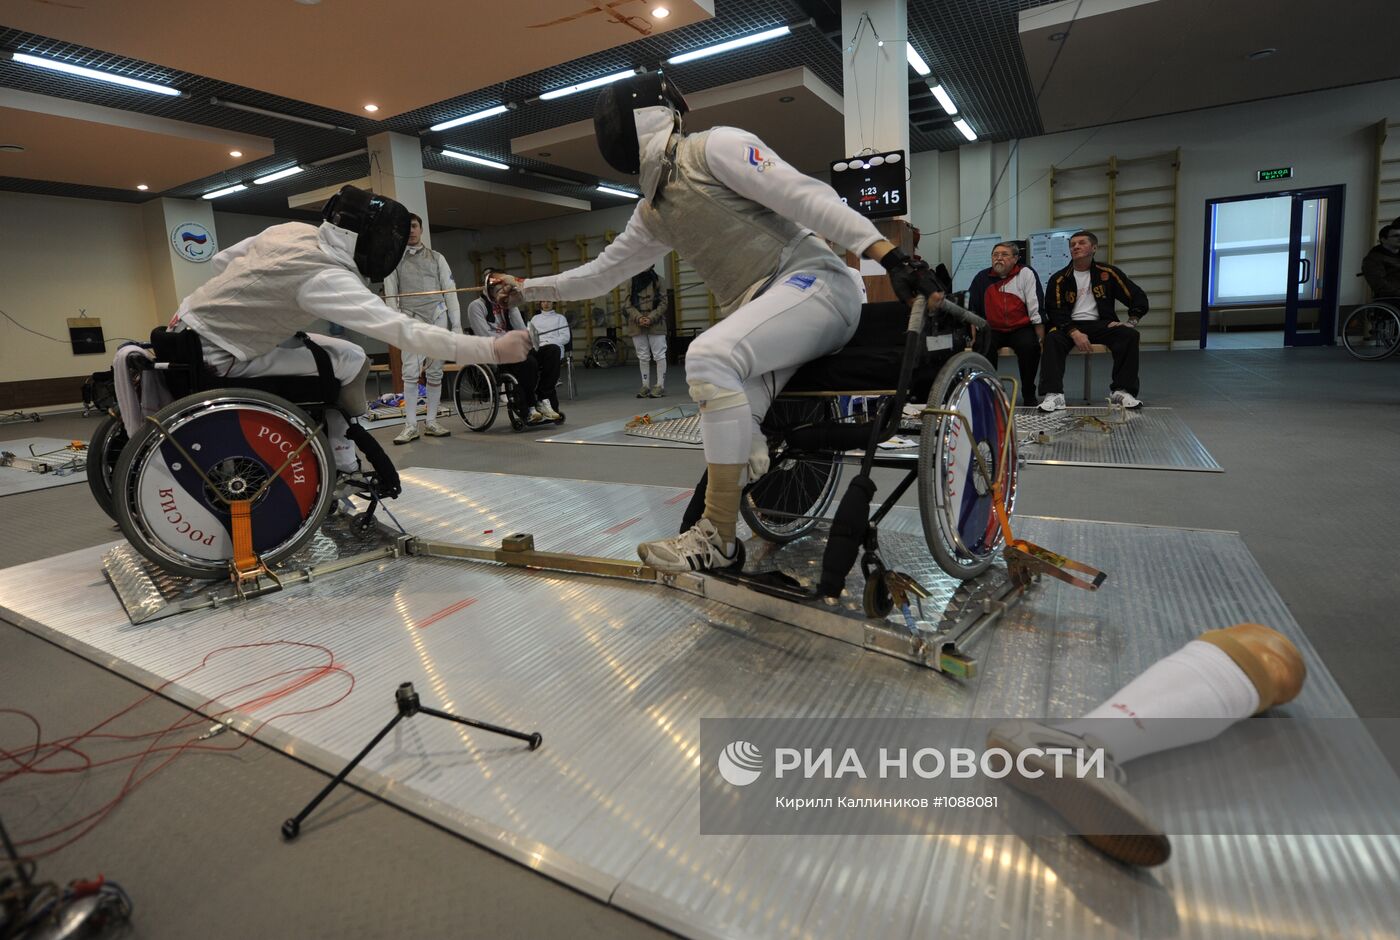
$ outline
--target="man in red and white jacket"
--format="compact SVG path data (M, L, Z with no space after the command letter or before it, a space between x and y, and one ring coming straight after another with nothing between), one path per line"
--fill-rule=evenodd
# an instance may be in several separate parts
M1045 328L1041 313L1043 294L1038 277L1032 269L1021 264L1019 247L1013 242L997 243L992 252L992 265L975 276L968 292L969 308L988 321L987 356L994 367L997 363L997 350L1004 346L1012 348L1018 359L1023 404L1035 405L1035 386Z

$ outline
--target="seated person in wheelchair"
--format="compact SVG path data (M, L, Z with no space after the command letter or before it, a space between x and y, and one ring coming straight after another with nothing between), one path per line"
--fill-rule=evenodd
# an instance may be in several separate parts
M510 405L527 425L559 420L560 416L545 398L552 395L558 379L560 361L557 353L547 352L542 357L537 350L530 350L522 362L498 368L499 372L512 376L516 382ZM482 294L468 305L468 322L472 333L479 337L500 337L513 330L525 330L525 325L518 306L512 303L507 287L493 269L487 268L484 273Z
M1400 299L1400 220L1395 224L1384 226L1379 232L1378 243L1367 252L1362 261L1362 273L1375 298Z
M856 332L862 298L857 274L822 241L824 236L857 254L881 261L906 303L920 290L939 303L936 278L881 236L872 223L844 204L828 185L795 171L752 133L724 126L687 136L680 125L688 105L668 75L655 71L609 85L598 97L594 126L602 156L620 172L640 176L641 199L623 232L594 260L563 274L520 280L506 275L500 278L528 299L578 299L596 297L656 263L673 248L686 258L716 297L726 318L697 337L688 349L686 367L690 396L699 404L708 477L704 514L692 528L677 537L640 544L638 554L646 564L670 572L734 567L744 561L735 528L745 471L761 476L768 464L767 443L757 427L774 397L800 365L840 349Z
M551 359L555 360L552 373L558 376L568 351L568 346L572 339L571 330L567 318L555 309L553 300L543 300L529 322L529 328L541 365L541 377L545 374L545 363ZM558 404L558 383L557 378L554 385L545 390L543 379L538 385L540 400L547 403L557 414Z
M273 226L216 254L210 263L214 276L184 300L168 326L171 331L190 329L198 332L206 364L220 377L317 375L312 352L303 346L290 347L283 344L323 319L411 352L464 363L519 362L530 347L525 332L504 333L493 340L464 335L415 319L391 308L367 287L363 279L382 280L397 267L408 242L410 213L397 201L347 185L327 202L319 228L298 221ZM370 366L363 348L346 340L315 334L311 338L329 354L334 374L342 386L341 407L327 412L327 430L338 471L351 474L359 468L353 444L346 438L347 417L365 413L364 377Z

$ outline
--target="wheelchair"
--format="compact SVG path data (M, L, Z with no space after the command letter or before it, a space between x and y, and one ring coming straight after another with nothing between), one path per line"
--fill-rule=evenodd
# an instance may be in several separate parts
M894 608L892 588L902 576L887 570L879 551L878 525L908 489L916 483L925 542L941 569L956 580L969 580L985 572L1008 541L1017 488L1017 458L1013 402L1002 379L984 357L968 350L968 326L985 326L979 317L948 302L929 312L921 296L912 309L898 302L863 305L856 334L841 351L802 366L777 396L761 426L769 445L770 469L743 489L739 511L756 536L775 543L789 542L813 531L826 517L838 491L844 464L859 466L832 519L816 594L831 601L840 596L858 554L865 579L864 607L867 615L882 618ZM870 508L876 489L870 473L875 466L902 470L906 474L872 514ZM882 452L879 445L898 434L919 438L918 462ZM838 400L852 396L879 396L874 415L842 415ZM683 532L702 515L707 477L702 477L683 519ZM911 400L928 404L906 420L905 403Z
M1380 361L1400 351L1400 298L1392 297L1374 299L1354 309L1344 321L1340 333L1343 344L1351 356L1364 361Z
M547 399L560 416L557 420L528 425L514 406L518 383L516 377L491 365L469 364L457 370L452 392L452 396L457 413L468 429L477 432L490 430L504 405L512 430L519 432L531 427L562 424L566 417L558 407L558 386Z
M381 500L398 496L401 490L396 470L381 446L364 428L351 422L347 434L374 469L338 479L324 420L330 409L339 409L351 419L355 394L364 402L363 379L343 389L334 375L328 354L304 334L297 335L316 360L318 375L220 378L204 364L199 337L192 329L171 333L161 326L151 333L152 358L141 359L141 381L163 380L175 400L150 417L129 440L119 417L102 422L90 446L90 484L96 497L135 549L166 572L196 579L231 578L240 585L296 552L314 537L341 494L355 493L370 502L353 520L354 528L370 530Z

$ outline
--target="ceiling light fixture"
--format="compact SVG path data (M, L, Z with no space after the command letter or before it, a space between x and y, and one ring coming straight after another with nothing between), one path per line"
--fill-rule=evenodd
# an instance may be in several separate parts
M262 185L289 177L300 173L304 171L304 167L300 165L294 165L254 179L254 185Z
M147 184L138 184L136 188L139 191L147 191L149 188Z
M208 200L212 200L241 191L246 190L247 185L240 183L228 187L203 194L201 198Z
M363 109L367 112L373 113L378 111L380 107L376 104L370 103L364 105Z
M365 154L368 148L358 148L358 149L332 156L308 163L306 166L313 168L318 168L344 160Z
M121 75L88 68L56 60L43 58L15 51L12 55L13 61L82 77L116 84L135 89L168 96L179 96L183 93L178 89Z
M24 152L25 148L21 145L15 144L0 144L0 152L11 152L15 153Z
M957 114L958 109L951 97L941 84L931 84L930 89L932 93L946 113L950 115Z
M791 31L789 27L785 25L768 30L671 57L666 60L667 64L675 65L699 59L789 35Z
M540 94L539 99L544 100L552 100L586 90L603 86L622 79L628 78L637 73L630 69L625 71L614 73L595 79Z
M1251 52L1246 56L1247 60L1254 61L1266 58L1276 54L1279 50L1273 47L1267 47Z
M229 156L236 158L241 158L243 155L241 151L237 150L233 150L229 152Z
M283 113L263 108L231 101L217 97L212 97L208 100L211 105L245 112L347 134L357 134L355 130L326 122Z
M669 16L670 12L669 9L663 6L658 6L653 8L651 12L654 17L658 19L663 19Z
M430 127L429 131L440 131L470 123L504 113L508 110L507 105L501 104L439 123Z
M1048 36L1048 41L1056 42L1065 40L1069 35L1067 31L1054 32Z
M597 185L596 190L603 193L635 200L640 198L639 194L603 185Z
M954 122L954 126L959 130L968 141L973 141L977 140L977 134L968 123L965 119L960 118Z
M786 95L779 97L778 101L781 103L790 103L795 101L795 97L790 95Z
M921 76L927 76L932 72L926 62L911 43L906 43L906 55L909 65Z
M448 149L444 149L440 152L445 156L499 170L506 170L510 169L509 165L470 154L458 151Z

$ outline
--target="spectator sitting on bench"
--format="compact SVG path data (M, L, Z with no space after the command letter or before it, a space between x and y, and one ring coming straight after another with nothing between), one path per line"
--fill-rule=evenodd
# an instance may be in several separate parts
M1043 295L1038 276L1032 269L1021 264L1019 248L1010 241L995 245L991 255L992 265L974 277L967 295L970 309L988 321L987 358L996 367L999 347L1008 346L1015 352L1019 366L1023 404L1035 404L1035 384L1045 330L1041 314Z
M1046 287L1046 314L1051 326L1045 337L1040 374L1040 409L1046 413L1064 409L1063 379L1067 357L1074 348L1088 355L1093 343L1107 346L1113 357L1110 401L1130 409L1142 407L1139 398L1139 336L1135 328L1149 306L1145 292L1116 267L1093 260L1099 239L1092 232L1080 231L1070 237L1071 264L1051 277ZM1118 320L1114 307L1116 300L1129 308L1126 322Z

